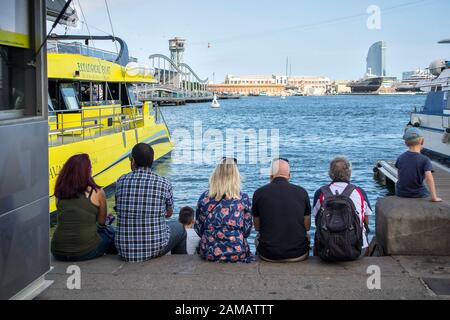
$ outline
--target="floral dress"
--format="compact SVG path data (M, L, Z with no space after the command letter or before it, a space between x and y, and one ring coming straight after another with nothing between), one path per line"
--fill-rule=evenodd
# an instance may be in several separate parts
M198 202L196 214L195 230L201 239L200 244L200 253L201 257L209 261L232 262L239 262L250 263L254 261L254 257L251 252L247 240L252 230L253 225L251 213L251 200L247 194L241 193L239 199L223 199L219 201L213 198L210 198L208 192L203 193Z

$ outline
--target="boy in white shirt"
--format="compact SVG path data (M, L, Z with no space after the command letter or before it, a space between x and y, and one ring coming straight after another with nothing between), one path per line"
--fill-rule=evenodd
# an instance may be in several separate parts
M185 227L187 234L187 240L186 238L187 247L186 245L188 255L193 255L197 254L197 248L199 247L200 237L198 236L193 228L195 222L194 211L191 207L185 207L180 210L178 219L181 224Z

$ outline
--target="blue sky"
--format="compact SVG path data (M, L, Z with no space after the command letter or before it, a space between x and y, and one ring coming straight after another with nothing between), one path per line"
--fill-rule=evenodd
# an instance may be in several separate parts
M115 33L127 41L131 54L144 62L151 53L168 53L168 39L175 36L187 38L185 60L202 78L211 77L215 71L217 82L222 82L225 74L285 74L286 57L289 56L292 64L292 75L324 75L334 79L356 79L362 77L365 71L365 60L368 48L374 41L385 40L388 46L387 57L387 74L400 77L402 72L427 67L432 60L439 58L450 58L450 46L436 44L439 39L450 38L450 0L343 0L339 1L331 0L312 1L298 0L180 0L160 1L138 0L108 0ZM75 3L80 2L92 34L104 34L96 29L111 33L104 0L74 0ZM369 17L366 11L371 4L381 7L381 30L370 30L365 23ZM74 30L70 33L87 33L85 26L83 30ZM95 43L99 47L105 47L99 43Z

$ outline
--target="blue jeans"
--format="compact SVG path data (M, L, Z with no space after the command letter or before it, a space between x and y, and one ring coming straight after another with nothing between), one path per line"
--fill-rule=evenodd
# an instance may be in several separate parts
M100 235L101 240L100 244L94 249L88 253L84 255L80 256L66 256L54 255L55 259L60 261L67 262L74 262L90 260L103 256L106 254L117 254L117 250L116 250L114 242L115 234L115 229L111 226L97 226L97 230L99 237Z
M167 223L170 230L170 237L167 245L162 251L160 256L164 256L170 252L175 255L180 255L187 254L186 243L187 233L183 225L178 222L175 221Z

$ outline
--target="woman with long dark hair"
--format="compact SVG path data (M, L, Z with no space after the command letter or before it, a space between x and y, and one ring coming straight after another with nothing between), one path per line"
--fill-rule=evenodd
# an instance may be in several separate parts
M103 189L96 184L92 176L92 167L88 154L80 154L71 157L65 164L59 174L55 187L55 197L57 200L57 226L51 242L51 249L52 253L57 260L66 261L80 261L93 259L104 255L107 253L116 253L114 245L114 228L105 225L107 218L107 210L106 197Z

